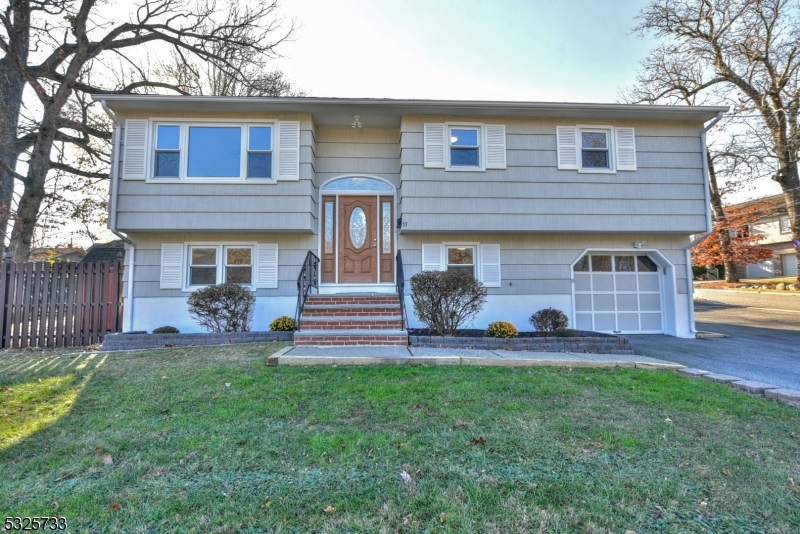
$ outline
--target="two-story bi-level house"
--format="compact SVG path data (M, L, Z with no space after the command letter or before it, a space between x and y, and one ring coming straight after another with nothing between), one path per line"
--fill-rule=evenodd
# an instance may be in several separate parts
M478 329L495 320L509 320L525 330L532 312L551 306L566 312L574 328L604 332L694 335L688 236L709 230L704 125L727 108L593 104L310 98L254 98L97 95L115 123L109 226L128 240L125 330L143 330L169 324L187 332L199 330L187 313L186 299L193 289L231 280L251 287L257 299L253 329L264 330L277 315L294 315L298 299L297 278L310 251L319 259L319 293L395 293L399 251L405 280L424 269L455 269L471 273L488 287L488 302L473 324ZM410 326L418 326L413 313L409 313Z

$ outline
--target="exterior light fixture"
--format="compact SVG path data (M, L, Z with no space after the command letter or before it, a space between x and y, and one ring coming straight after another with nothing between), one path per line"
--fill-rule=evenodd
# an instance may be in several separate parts
M354 118L355 119L351 126L355 129L356 128L360 129L363 126L361 122L359 121L360 117L359 115L355 115Z
M634 241L633 243L633 247L636 249L640 249L648 242L644 241Z

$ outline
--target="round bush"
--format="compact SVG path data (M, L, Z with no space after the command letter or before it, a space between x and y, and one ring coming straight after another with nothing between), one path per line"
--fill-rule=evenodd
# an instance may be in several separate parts
M193 319L210 332L246 332L250 330L255 302L255 297L252 291L236 283L226 283L198 289L191 294L187 301L189 312Z
M538 311L531 316L529 320L532 325L537 331L550 333L562 331L568 328L569 322L567 316L560 310L553 308L547 308Z
M286 316L282 316L277 318L271 323L269 327L271 331L292 331L296 330L296 322L293 318Z
M457 271L423 271L411 277L411 295L415 314L421 322L441 336L452 335L462 324L469 323L482 308L487 298L487 289L470 274Z
M486 336L496 338L509 338L518 336L518 330L512 323L504 321L497 321L490 324L486 331Z
M179 329L176 328L171 326L164 326L156 328L151 332L154 334L175 334L180 333Z

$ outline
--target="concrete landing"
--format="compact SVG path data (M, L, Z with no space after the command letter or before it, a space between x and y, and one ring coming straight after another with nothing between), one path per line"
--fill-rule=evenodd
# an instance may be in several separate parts
M480 350L463 349L407 347L387 347L288 347L272 356L269 360L274 365L360 365L383 364L406 365L466 365L516 367L540 366L583 367L595 367L599 368L620 367L662 369L677 369L684 366L662 360L638 355L597 354L549 352Z

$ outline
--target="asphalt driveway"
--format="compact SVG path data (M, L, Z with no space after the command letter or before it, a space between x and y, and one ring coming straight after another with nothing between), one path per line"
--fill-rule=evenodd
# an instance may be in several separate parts
M723 333L730 337L719 339L681 339L668 336L632 335L628 337L636 353L710 371L734 375L747 379L765 382L783 387L800 390L800 295L737 292L714 290L696 290L695 295L697 330Z

